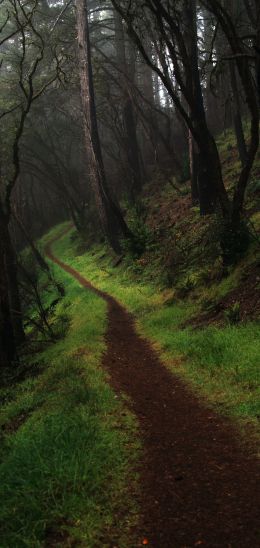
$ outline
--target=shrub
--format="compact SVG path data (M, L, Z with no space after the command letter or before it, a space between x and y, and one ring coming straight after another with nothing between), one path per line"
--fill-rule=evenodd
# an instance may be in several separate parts
M207 312L213 312L213 311L217 312L219 308L219 304L217 300L218 299L210 298L203 298L201 301L201 310Z
M132 238L124 239L121 243L122 249L125 255L129 256L130 260L135 260L139 259L144 252L150 247L153 241L153 235L151 231L145 223L144 218L144 213L141 206L132 209L129 220L129 226L133 235Z
M230 221L222 224L220 231L220 243L222 251L223 264L226 266L236 264L240 257L244 255L247 250L249 246L250 240L250 234L247 225L245 221L241 221L238 227L234 229Z
M227 309L224 314L226 316L225 317L230 324L238 324L241 319L240 303L236 301L236 302L232 304L232 306Z
M190 274L184 278L182 280L177 286L178 295L180 298L184 297L198 285L198 277L197 273L193 273L191 274Z

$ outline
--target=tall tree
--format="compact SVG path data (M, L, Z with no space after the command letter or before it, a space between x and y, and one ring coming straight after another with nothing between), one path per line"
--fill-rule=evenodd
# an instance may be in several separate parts
M140 157L140 151L137 136L136 117L133 100L133 91L130 86L133 82L135 71L135 60L133 54L133 45L130 41L130 50L129 59L127 59L126 50L125 37L122 19L119 13L114 9L115 40L117 59L117 63L120 73L119 77L123 79L122 90L123 88L123 116L126 139L126 145L131 183L130 194L133 200L139 193L142 187L142 177L143 179Z
M240 30L234 23L230 9L230 5L228 8L223 6L223 2L219 0L206 0L202 2L214 15L226 37L231 51L231 58L237 69L243 89L248 108L250 120L250 135L247 153L246 161L243 166L234 192L230 218L232 232L238 231L243 213L243 209L245 194L251 171L259 145L259 106L256 83L251 68L250 61L252 57L252 40L256 48L258 37L258 28L256 23L255 33L248 44L240 34ZM260 16L260 11L259 2L254 2L253 10L256 16L256 21Z
M85 141L88 162L88 166L90 178L102 229L115 252L119 253L121 251L120 240L121 236L129 238L131 233L118 206L112 197L107 184L104 167L100 142L97 122L93 76L90 43L88 17L88 4L87 0L77 0L76 7L78 38L79 69L83 115L83 121Z

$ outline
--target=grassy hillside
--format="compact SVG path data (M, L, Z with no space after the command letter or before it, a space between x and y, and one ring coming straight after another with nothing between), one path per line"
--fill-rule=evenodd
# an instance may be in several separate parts
M181 300L191 297L196 303L196 312L200 317L198 323L223 320L224 315L231 316L234 304L240 319L260 318L259 280L260 271L260 152L258 152L246 198L246 220L251 240L248 252L238 260L236 267L223 267L221 250L219 241L223 230L223 220L219 212L215 215L201 218L198 207L192 207L190 200L190 182L178 184L171 177L167 183L161 175L156 175L143 191L141 215L133 211L130 220L133 229L137 234L144 252L138 257L138 250L128 249L129 259L134 258L133 272L143 280L155 282L160 286L173 288L175 296ZM223 167L224 180L231 197L234 183L237 179L241 168L233 132L229 130L217 140ZM176 184L179 188L179 193L176 189Z

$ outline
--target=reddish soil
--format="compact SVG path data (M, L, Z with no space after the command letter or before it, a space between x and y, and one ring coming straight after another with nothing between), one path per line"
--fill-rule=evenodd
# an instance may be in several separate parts
M258 461L240 447L230 422L215 414L200 403L184 384L166 369L149 343L138 336L135 330L134 319L118 302L108 295L96 289L76 271L53 256L49 245L47 251L49 257L68 273L75 277L82 286L93 290L107 301L109 314L108 329L106 335L107 349L102 363L110 375L112 387L119 393L124 392L130 399L131 409L137 416L143 441L143 457L140 466L140 477L142 496L142 510L140 543L133 541L129 548L142 545L142 539L148 539L149 545L158 548L181 548L197 546L236 548L260 548L260 473Z

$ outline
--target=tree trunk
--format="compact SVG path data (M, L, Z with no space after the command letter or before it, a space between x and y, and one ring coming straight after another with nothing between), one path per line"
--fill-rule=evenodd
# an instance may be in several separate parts
M192 101L191 116L194 121L194 126L197 132L200 137L198 161L198 190L201 215L211 214L215 211L218 194L218 185L216 179L212 174L214 167L208 160L208 156L212 154L212 159L214 162L218 159L213 153L211 145L211 137L207 126L198 65L198 49L197 44L198 40L197 31L196 0L186 0L185 5L185 16L188 30L187 34L188 48L190 58L192 81L191 86ZM191 85L187 81L188 88ZM218 173L221 173L218 168Z
M218 77L218 85L213 87L215 88L214 93L213 93L211 77L214 67L212 47L212 37L214 34L214 21L211 14L203 7L201 7L201 11L203 19L203 39L206 58L205 59L205 92L206 114L208 127L213 134L216 134L223 129L221 125L222 115L219 98L214 94L219 91L219 86L221 82L221 78ZM217 42L217 35L216 37L215 44L216 54L218 53Z
M0 203L0 363L1 367L9 367L16 356L16 344L10 308L9 291L9 282L7 272L7 263L8 261L6 251L6 239L7 221L4 215Z
M256 78L258 97L258 102L260 107L260 7L259 2L256 6L256 28L255 49L256 55L255 68Z
M135 112L130 88L131 84L131 80L134 76L134 67L135 61L131 58L128 66L126 56L125 39L122 19L118 12L114 9L115 36L115 40L117 56L117 61L121 74L124 79L123 85L124 95L123 100L124 104L123 109L123 116L126 139L126 145L128 161L131 175L131 184L130 195L134 198L142 190L142 172L140 160L140 152L137 137ZM133 47L132 42L129 47Z
M136 126L135 113L134 113L132 101L128 98L125 103L123 111L124 119L124 124L126 132L127 138L127 154L131 177L131 186L130 193L134 199L140 192L142 188L142 180L143 178L141 173L140 156L139 147L137 141Z
M242 166L246 165L247 157L247 150L245 140L241 115L240 100L238 86L237 82L236 69L234 62L231 61L229 64L230 70L230 78L233 97L233 103L232 107L233 115L233 122L235 131L238 150L240 159Z
M229 64L230 80L233 99L232 109L233 121L239 155L242 166L243 168L246 164L247 160L247 149L244 134L242 121L241 114L241 103L239 93L238 83L237 76L237 71L236 66L234 61L230 61ZM242 8L241 3L236 1L235 4L233 0L229 0L229 3L226 2L226 6L230 11L232 15L233 20L236 20L239 12Z
M16 257L11 240L8 226L7 224L5 234L5 242L4 242L6 253L6 264L8 280L10 308L12 321L16 342L18 345L24 342L25 336L23 326L21 304L18 284L17 273L17 264Z
M198 203L199 202L198 181L198 154L196 150L196 145L192 136L191 132L189 130L189 158L190 170L191 188L191 192L192 204L194 205Z
M100 143L97 123L91 57L88 21L88 13L87 0L77 0L76 5L78 35L79 68L83 114L83 121L86 149L88 161L90 179L95 198L101 226L108 240L114 251L118 253L121 251L120 242L120 237L130 237L131 233L126 224L120 210L111 197L107 186Z
M149 147L146 147L146 156L149 161L153 161L157 162L159 160L158 155L160 129L159 131L158 123L157 114L155 110L156 105L155 96L155 92L153 78L153 73L150 67L146 63L141 60L142 62L140 65L141 82L141 86L143 94L145 98L149 103L150 107L147 113L147 117L150 122L151 143L153 155L150 154ZM147 39L145 44L146 50L152 58L153 55L153 46L151 40ZM164 132L164 128L162 127L162 132Z

